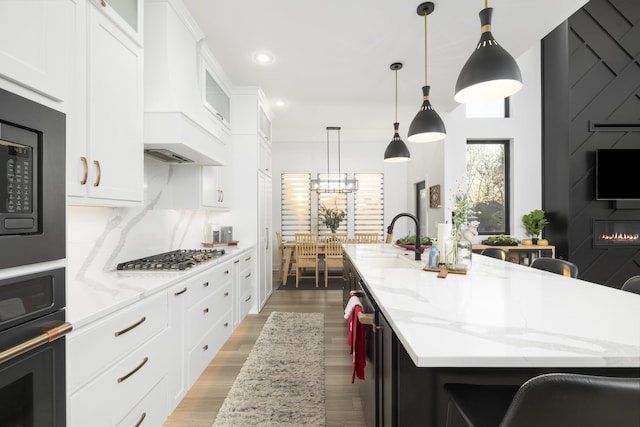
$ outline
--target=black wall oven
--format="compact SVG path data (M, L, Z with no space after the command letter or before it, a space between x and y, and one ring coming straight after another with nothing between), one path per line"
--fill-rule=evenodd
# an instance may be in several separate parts
M71 330L71 325L65 321L66 292L65 273L66 234L65 225L65 115L47 107L0 89L0 427L57 427L66 425L65 346L64 335Z

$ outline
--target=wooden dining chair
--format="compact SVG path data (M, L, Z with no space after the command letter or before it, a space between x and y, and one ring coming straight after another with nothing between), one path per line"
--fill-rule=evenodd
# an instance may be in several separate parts
M333 233L326 236L324 248L324 270L325 288L328 287L328 282L329 278L342 278L343 256L342 244L347 242L347 233ZM330 268L341 268L340 275L330 275Z
M307 268L313 268L315 273L315 286L318 287L319 277L318 233L295 233L295 239L296 245L295 252L296 274L296 288L298 288L300 279L312 276L304 276L303 273Z
M278 283L286 282L287 278L291 272L291 265L288 272L284 272L285 264L285 252L284 241L283 243L281 232L276 231L277 241L278 242L279 262Z
M354 238L355 242L358 243L380 243L380 237L378 233L355 233Z

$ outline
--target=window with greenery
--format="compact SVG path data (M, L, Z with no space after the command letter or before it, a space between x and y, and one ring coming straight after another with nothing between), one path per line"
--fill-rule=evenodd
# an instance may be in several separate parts
M468 140L467 145L467 174L469 195L477 213L477 219L480 223L478 228L479 234L487 235L492 234L509 234L510 227L509 206L509 142L505 140Z

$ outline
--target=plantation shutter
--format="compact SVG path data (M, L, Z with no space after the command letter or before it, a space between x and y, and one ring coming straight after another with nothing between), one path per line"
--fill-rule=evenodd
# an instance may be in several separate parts
M358 189L355 193L354 200L354 233L378 233L381 240L384 240L384 173L355 173L354 176L358 183Z
M294 240L296 232L311 232L311 204L310 173L281 173L281 231L283 240Z

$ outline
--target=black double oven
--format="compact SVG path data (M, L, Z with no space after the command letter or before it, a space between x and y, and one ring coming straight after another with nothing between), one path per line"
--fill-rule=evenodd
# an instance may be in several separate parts
M37 427L62 426L66 425L65 356L65 334L71 330L71 325L66 322L65 241L65 115L48 107L0 89L0 427Z

